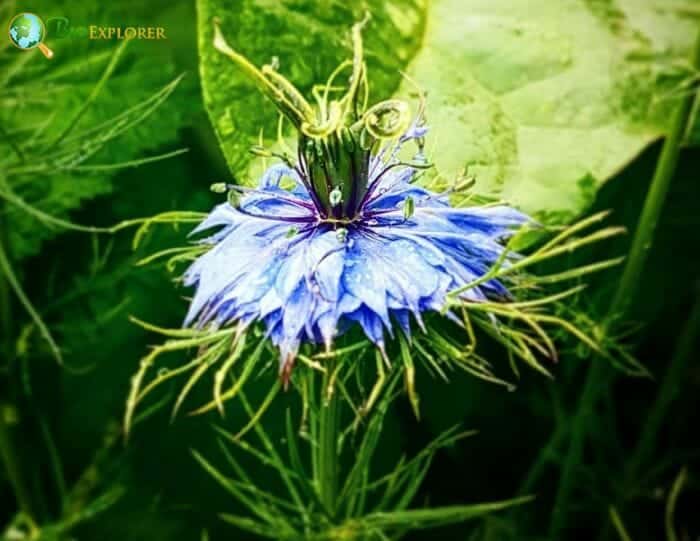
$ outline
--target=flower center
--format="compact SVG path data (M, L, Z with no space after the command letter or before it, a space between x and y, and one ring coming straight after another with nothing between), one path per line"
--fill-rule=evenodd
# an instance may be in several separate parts
M310 138L302 134L299 141L299 147L302 151L303 170L308 180L313 199L323 220L332 223L351 223L358 218L360 208L368 187L369 165L371 148L364 148L349 129L341 129L321 138Z

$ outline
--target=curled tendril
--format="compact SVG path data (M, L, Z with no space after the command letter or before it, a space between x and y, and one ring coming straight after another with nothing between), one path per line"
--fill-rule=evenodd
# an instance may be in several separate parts
M340 104L336 101L331 101L328 112L325 119L318 123L303 122L300 128L302 132L309 137L322 138L338 130L342 124L343 118L343 112Z
M376 139L391 139L399 136L406 131L411 120L410 109L408 104L404 101L396 99L391 99L380 102L368 109L359 121L367 132Z

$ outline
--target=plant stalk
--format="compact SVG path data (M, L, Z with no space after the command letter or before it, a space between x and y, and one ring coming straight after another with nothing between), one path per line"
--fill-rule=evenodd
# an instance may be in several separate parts
M642 271L652 244L654 233L677 165L695 97L695 92L690 92L682 98L673 116L669 133L665 140L642 210L622 276L606 317L603 322L604 330L624 316L637 289ZM572 421L572 435L560 478L553 509L549 532L549 539L560 539L570 510L570 501L574 486L576 468L580 466L589 425L588 421L601 394L607 391L609 368L601 358L595 358L588 368L583 391L576 411ZM699 32L691 60L693 68L697 70L700 64L700 34Z
M12 429L7 420L8 410L11 406L5 403L0 403L0 458L5 469L16 499L19 511L31 520L32 516L32 510L30 492L22 474L15 447L12 440L11 433Z
M696 91L692 91L682 97L672 118L670 131L664 142L654 175L644 203L642 211L621 279L610 307L609 314L613 320L616 316L623 316L637 290L641 273L651 247L656 226L665 202L669 187L675 172L691 115L691 111L696 95ZM700 69L700 33L698 34L690 63L696 72Z
M30 491L25 481L12 436L12 428L7 420L11 405L3 401L0 405L0 459L12 487L19 510L33 523ZM12 325L10 285L4 273L0 271L0 329L2 333L0 339L2 346L2 359L3 363L9 363L12 349ZM4 221L0 215L0 254L5 258L5 251L3 247L7 236Z
M689 360L695 351L694 347L700 334L700 295L698 295L689 317L684 326L667 370L664 376L657 395L643 424L643 429L635 449L629 459L626 478L632 482L649 459L654 450L658 433L672 403L677 396L682 379Z
M319 474L318 483L319 497L321 502L332 517L335 513L338 490L338 483L339 463L338 448L340 413L339 402L340 398L333 385L333 380L336 369L336 360L330 360L325 367L327 371L323 379L319 416L318 468Z
M623 510L625 493L638 479L644 468L648 463L656 447L656 440L663 422L674 400L677 396L683 376L687 367L700 333L700 295L699 293L689 316L684 325L669 365L654 401L642 423L643 429L634 449L626 462L621 493L617 494L615 507ZM598 539L603 541L612 538L612 528L610 522L602 528Z

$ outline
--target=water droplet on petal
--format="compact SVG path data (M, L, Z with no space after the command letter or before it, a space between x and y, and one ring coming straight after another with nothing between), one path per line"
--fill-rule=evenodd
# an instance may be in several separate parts
M337 186L330 192L329 197L329 199L331 206L335 207L336 206L342 202L342 193L339 187Z
M413 163L418 166L425 166L429 165L429 162L422 149L421 149L414 155L413 159Z

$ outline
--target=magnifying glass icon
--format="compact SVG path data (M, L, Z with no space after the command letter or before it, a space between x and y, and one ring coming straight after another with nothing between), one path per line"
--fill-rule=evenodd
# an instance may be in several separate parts
M11 19L9 27L9 33L10 41L17 47L22 50L31 50L37 47L47 59L51 59L55 53L42 42L46 37L46 28L44 23L41 18L32 13L25 12L17 15Z

